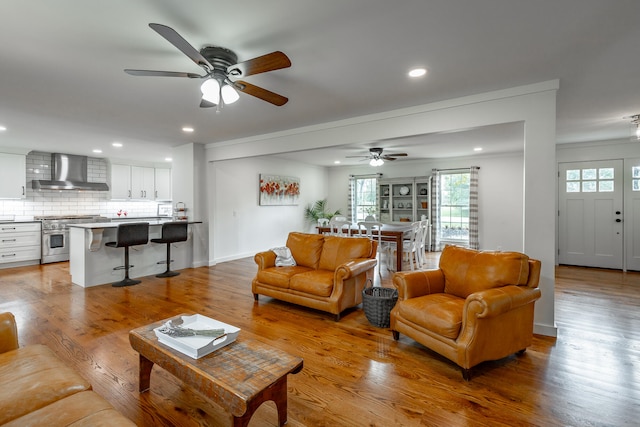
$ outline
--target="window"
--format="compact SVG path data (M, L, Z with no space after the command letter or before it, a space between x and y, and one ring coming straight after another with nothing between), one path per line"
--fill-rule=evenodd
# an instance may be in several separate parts
M354 184L353 205L353 210L352 217L355 222L364 221L367 216L376 214L377 208L377 178L356 178Z
M572 169L566 171L566 192L571 193L577 193L581 192L585 193L590 192L614 192L614 168L587 168L585 169Z
M469 242L469 213L470 191L470 172L455 172L453 173L442 173L440 177L440 193L439 197L440 203L440 216L439 227L440 241L467 245Z

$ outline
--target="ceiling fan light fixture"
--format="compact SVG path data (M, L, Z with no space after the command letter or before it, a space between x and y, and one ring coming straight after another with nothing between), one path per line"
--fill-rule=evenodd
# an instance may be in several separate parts
M201 91L203 95L203 99L214 104L218 104L220 99L220 85L218 81L212 78L204 81L201 86Z
M239 95L237 91L231 86L227 84L224 84L221 89L222 98L225 104L231 104L235 102L239 99Z
M369 163L371 167L372 166L375 167L381 166L385 163L384 162L381 158L372 158Z

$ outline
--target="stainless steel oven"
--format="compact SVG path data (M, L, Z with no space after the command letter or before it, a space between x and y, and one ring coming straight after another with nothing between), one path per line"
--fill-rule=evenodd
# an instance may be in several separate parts
M42 264L69 260L69 231L67 227L68 224L79 223L102 222L109 222L108 218L100 216L41 216L34 219L42 221L42 237L41 262Z

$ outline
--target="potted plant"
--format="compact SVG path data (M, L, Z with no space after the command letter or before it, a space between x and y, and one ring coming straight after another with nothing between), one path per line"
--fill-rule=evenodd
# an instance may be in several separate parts
M325 218L330 220L334 216L342 214L339 209L334 212L327 211L327 199L322 199L324 200L319 200L312 204L310 204L305 207L304 214L306 220L311 223L316 224L318 219Z

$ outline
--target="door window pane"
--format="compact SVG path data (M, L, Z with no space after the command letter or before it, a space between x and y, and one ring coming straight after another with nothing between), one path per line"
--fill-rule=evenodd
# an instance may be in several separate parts
M582 191L585 192L596 192L597 188L596 187L596 181L583 181L582 184Z
M569 181L573 181L580 180L580 172L582 172L578 169L576 170L567 170L566 173L566 180Z
M566 191L570 193L580 192L580 182L567 182L566 185Z
M607 181L599 181L599 192L613 192L614 190L614 181L610 180L605 180Z
M596 173L596 169L583 169L582 172L582 179L585 180L595 180L597 176Z
M598 171L598 178L602 180L603 179L613 179L614 177L614 168L600 168Z

